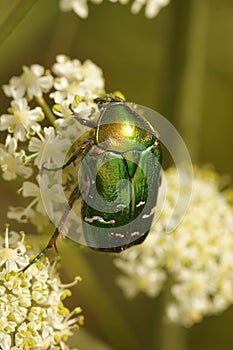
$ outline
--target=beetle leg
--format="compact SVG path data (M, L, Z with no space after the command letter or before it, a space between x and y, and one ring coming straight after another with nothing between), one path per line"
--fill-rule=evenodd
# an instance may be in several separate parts
M54 168L48 168L43 165L42 166L42 170L51 171L57 171L62 170L64 169L72 163L75 163L73 162L77 159L78 155L74 154L75 155L72 155L70 159L62 166Z
M82 116L78 113L75 113L74 111L74 117L79 123L83 125L91 128L95 128L97 127L97 123L88 119L81 117Z
M54 247L57 251L56 244L57 238L58 238L65 223L68 215L74 204L75 200L79 198L80 194L80 190L79 186L77 186L72 193L69 198L65 211L62 216L61 218L58 226L54 232L46 247L30 262L27 266L22 269L22 272L24 272L32 265L37 262L40 258L46 254L48 250Z
M93 144L93 139L88 139L90 140L85 141L81 147L73 154L63 166L54 168L48 168L43 165L42 166L42 170L51 171L57 171L65 169L68 166L72 163L74 163L77 158L84 152L89 145Z

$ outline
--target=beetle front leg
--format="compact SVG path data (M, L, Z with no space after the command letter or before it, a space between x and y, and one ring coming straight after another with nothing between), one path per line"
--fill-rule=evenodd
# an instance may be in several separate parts
M79 198L80 194L80 190L79 186L77 186L72 193L69 198L66 209L61 218L58 226L54 232L46 247L25 267L21 271L24 272L32 265L37 262L40 258L46 254L48 250L54 247L57 251L56 247L56 243L57 239L59 236L65 223L69 213L72 208L75 201Z
M63 166L54 168L48 168L43 165L42 166L42 170L51 171L57 171L65 169L66 167L75 162L78 157L83 154L88 147L88 146L93 144L93 139L88 139L90 140L85 141L81 147L73 154Z
M88 127L91 128L95 129L97 127L97 123L93 121L90 120L90 116L91 117L93 113L90 114L87 118L83 118L80 113L75 113L73 110L74 116L74 117L80 124Z

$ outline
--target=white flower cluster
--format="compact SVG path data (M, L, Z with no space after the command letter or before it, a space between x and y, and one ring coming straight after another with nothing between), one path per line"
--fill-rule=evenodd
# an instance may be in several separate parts
M96 108L92 98L105 94L102 70L88 59L83 64L77 59L72 60L64 55L58 55L50 71L37 64L28 67L24 67L21 76L11 78L8 85L3 86L4 93L12 99L8 112L0 116L0 130L6 132L5 144L0 144L0 162L4 180L27 179L32 175L36 176L41 168L41 162L45 149L50 163L45 166L59 166L64 159L64 155L76 138L80 130L80 125L73 117L71 106L76 113L92 108ZM61 203L63 197L61 196L62 186L54 185L49 181L48 176L44 173L43 180L37 176L37 181L41 180L39 185L29 181L24 181L19 191L23 196L33 198L26 208L20 207L11 207L7 217L23 222L30 222L36 225L40 231L51 226L43 205L40 191L42 187L49 203ZM62 214L57 212L57 217ZM46 209L52 211L51 207Z
M161 8L166 6L169 4L170 0L134 0L134 1L131 6L131 13L136 14L140 11L143 6L145 6L145 16L148 18L152 18L156 16L159 12ZM88 0L60 0L60 10L66 12L72 10L79 16L82 18L87 18L89 13L88 4ZM114 3L118 2L123 5L128 3L130 1L128 0L109 0L109 1ZM92 2L96 4L100 4L104 0L89 0Z
M68 350L67 341L72 334L74 329L83 324L83 318L80 306L71 311L65 306L63 302L65 298L71 295L69 288L75 285L80 280L79 276L74 282L66 285L62 284L55 268L55 264L51 265L46 258L46 263L39 263L35 264L24 273L20 272L29 262L29 257L26 252L26 248L24 244L24 234L19 242L20 235L14 231L10 232L7 226L4 239L0 235L0 349L5 350L46 349L61 350Z
M130 249L122 253L115 261L116 266L122 271L122 275L118 276L117 282L127 297L133 297L140 292L146 293L150 297L156 297L165 287L166 295L170 294L166 306L166 315L168 320L188 327L202 320L204 316L218 313L224 310L233 303L233 209L224 195L219 190L220 177L212 171L196 168L194 172L193 189L191 202L183 222L170 234L166 233L166 224L175 206L179 188L175 169L171 168L165 172L166 181L168 190L163 210L158 222L154 224L145 242L139 246Z

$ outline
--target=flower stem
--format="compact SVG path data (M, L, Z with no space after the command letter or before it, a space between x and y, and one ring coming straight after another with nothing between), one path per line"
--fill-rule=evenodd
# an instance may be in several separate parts
M191 4L188 24L186 29L187 33L184 37L183 47L185 47L185 56L183 70L180 76L180 84L178 94L178 103L175 112L179 119L178 123L185 141L186 142L193 160L198 161L200 150L200 143L199 141L202 122L203 104L203 92L205 79L206 61L206 49L208 21L208 1L194 0Z
M38 0L19 0L18 2L8 15L2 22L0 25L0 46L13 31L23 19L33 6Z
M55 123L54 123L56 119L51 111L50 107L48 105L43 97L34 96L35 99L39 106L41 107L45 114L47 118L50 122L51 124L53 124L51 125L56 127Z
M162 321L161 336L161 345L160 349L163 350L186 350L186 331L183 326L179 326L175 324L167 323L166 321Z
M80 248L79 250L79 254L73 253L71 249L69 249L67 258L69 261L70 266L78 267L79 272L85 280L85 299L87 304L91 309L97 326L105 336L109 344L114 344L114 349L129 349L140 350L143 348L140 342L138 335L131 326L131 325L125 318L119 307L111 296L111 294L104 288L96 275L95 271L87 261L84 254L83 255ZM72 269L70 268L65 271L68 275L73 273Z
M168 280L167 284L164 287L164 289L161 297L162 301L162 308L161 327L160 336L161 334L160 343L160 350L185 350L187 349L186 344L186 332L185 328L174 323L172 323L166 320L164 315L166 306L168 305L171 298L170 289L171 289L172 281Z

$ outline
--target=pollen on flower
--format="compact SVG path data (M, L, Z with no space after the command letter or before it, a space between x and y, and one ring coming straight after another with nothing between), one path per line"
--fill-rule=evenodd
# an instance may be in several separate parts
M45 265L41 261L39 269L36 263L25 272L21 272L24 267L29 263L29 257L26 249L24 245L24 237L18 233L9 230L7 225L4 239L0 239L0 276L1 284L0 288L1 302L0 333L0 349L11 349L15 348L24 349L31 349L35 347L39 350L51 348L61 350L65 349L69 350L67 343L74 330L78 328L82 323L81 307L76 307L72 312L63 304L62 300L71 295L70 290L62 284L54 264L51 265L48 259ZM75 280L71 285L78 284Z
M68 289L64 290L64 293L61 295L60 300L63 300L72 295L72 292Z

